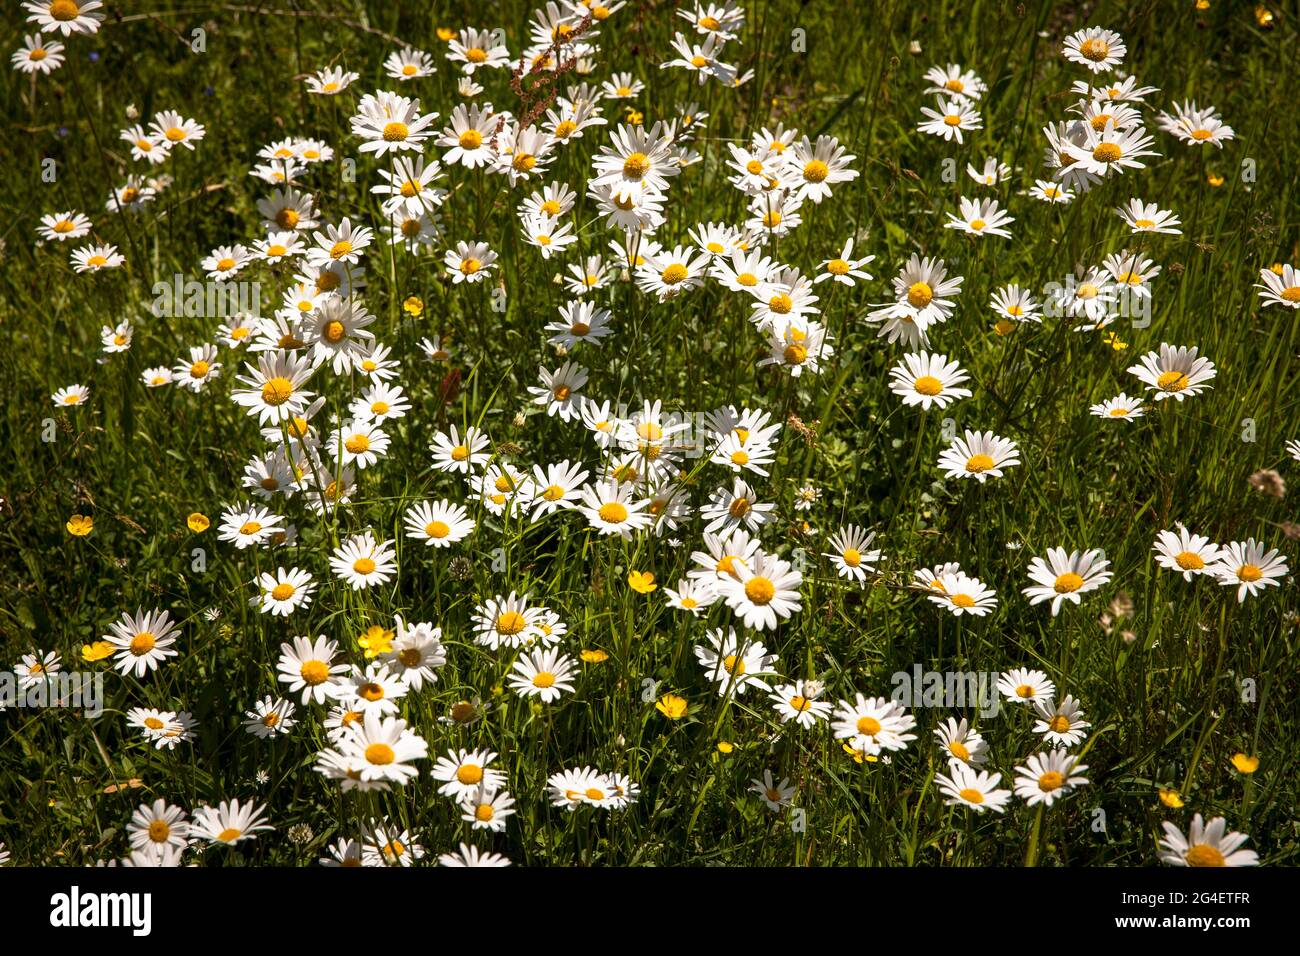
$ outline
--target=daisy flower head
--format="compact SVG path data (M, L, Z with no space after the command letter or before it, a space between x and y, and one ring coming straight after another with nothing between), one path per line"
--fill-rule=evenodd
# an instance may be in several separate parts
M996 687L1006 700L1016 703L1032 705L1053 700L1056 690L1054 684L1043 671L1021 668L1017 668L1001 673Z
M511 861L504 855L488 851L481 851L477 848L469 844L461 843L456 851L438 855L438 865L442 867L486 867L499 868L511 866Z
M706 579L697 579L685 578L678 581L675 588L664 587L663 592L669 607L688 612L697 618L710 606L718 601L719 595L714 584Z
M59 389L51 395L52 402L59 407L72 407L85 404L89 397L89 386L74 384Z
M583 488L581 503L576 508L588 519L589 525L603 535L617 535L625 539L630 537L633 532L644 529L651 524L653 517L648 511L648 500L634 500L631 483L623 483L614 478Z
M793 722L805 729L810 729L820 722L826 721L832 710L832 704L817 699L824 690L823 686L819 681L799 680L793 683L779 685L769 694L773 707L782 723Z
M1247 835L1234 831L1228 832L1225 817L1213 817L1207 825L1199 812L1193 817L1186 837L1174 823L1162 822L1165 835L1160 841L1160 861L1170 865L1188 867L1237 867L1258 865L1258 856L1255 851L1242 848L1248 839Z
M196 808L190 828L191 837L207 840L209 844L233 845L248 839L255 839L255 833L274 829L265 820L265 808L250 801L241 805L238 799L220 802L217 807L203 806Z
M1149 352L1140 359L1139 364L1126 369L1143 382L1147 390L1155 392L1154 399L1158 402L1172 397L1180 402L1213 386L1204 384L1217 375L1214 364L1206 358L1198 355L1198 347L1176 347L1162 342L1158 351Z
M257 580L259 595L254 599L263 613L269 613L275 616L287 616L311 604L316 585L313 581L310 572L299 568L285 569L281 566L274 574L267 572L262 573Z
M574 659L554 649L540 648L524 654L513 664L509 680L511 688L523 698L538 696L543 703L551 703L559 699L563 692L574 692L573 680L577 663Z
M391 782L403 786L418 776L418 768L412 765L412 761L427 759L427 741L408 728L407 722L395 716L384 716L376 710L367 710L361 720L354 721L347 726L336 745L337 751L353 769L362 783Z
M715 584L722 599L745 625L759 631L774 629L780 621L788 618L801 610L800 587L804 576L786 561L775 555L758 552L749 564L737 567L735 574L720 577Z
M418 843L407 829L396 829L385 821L381 826L379 822L375 821L368 827L364 837L363 858L363 865L373 867L412 866L415 860L422 859L425 854L424 848Z
M1255 284L1260 290L1259 296L1264 307L1277 305L1293 309L1300 309L1300 273L1291 264L1284 264L1277 268L1267 268L1260 271L1261 284Z
M64 44L54 41L46 42L40 33L30 35L24 35L23 46L10 55L13 68L27 74L39 73L47 75L61 67L64 61Z
M507 596L497 595L476 608L472 616L475 633L475 642L492 650L500 648L516 648L529 645L543 636L541 624L545 611L543 607L529 604L527 594L518 597L513 591Z
M431 75L437 70L429 53L410 47L405 47L401 50L391 52L385 60L383 65L387 76L401 81L408 81Z
M392 540L378 541L370 531L349 536L333 553L330 559L330 565L336 576L348 584L354 591L386 583L397 573L397 565Z
M336 95L340 93L359 78L360 74L347 71L339 67L331 67L306 76L305 81L309 92L318 95Z
M112 644L116 651L114 667L124 675L131 674L138 678L155 669L168 658L177 656L178 652L173 647L181 631L171 619L168 610L145 612L138 608L136 614L125 613L115 622L110 625L109 633L102 638Z
M963 762L951 761L949 765L949 774L936 774L935 779L947 806L964 806L979 813L989 810L1002 814L1013 792L1005 789L996 789L1002 774L975 769Z
M532 397L532 403L544 407L548 416L558 416L561 420L568 422L580 417L587 398L579 393L588 381L588 370L570 359L552 371L539 366L538 374L540 382L539 386L529 386L527 390Z
M1209 537L1195 534L1179 523L1176 531L1164 530L1160 531L1153 546L1157 563L1160 567L1180 573L1185 581L1191 581L1198 574L1215 574L1214 566L1220 555L1219 545L1210 542Z
M444 261L447 273L455 285L464 282L474 283L483 281L496 266L497 254L491 250L487 243L477 241L470 243L458 241L454 248L449 248L445 254Z
M922 106L921 110L924 120L916 127L918 131L942 138L946 141L954 140L959 144L963 143L963 134L983 128L982 120L972 101L964 97L951 97L937 96L936 101L936 109Z
M1090 406L1090 414L1101 418L1131 421L1143 416L1146 412L1142 399L1129 397L1126 393L1121 392L1118 396Z
M831 186L857 179L860 173L850 167L857 157L849 154L834 136L819 135L815 145L805 136L780 156L787 169L790 181L796 184L796 194L803 200L811 200L815 205L832 195Z
M358 102L357 111L350 120L352 134L363 140L360 151L373 153L377 156L405 150L422 153L424 140L433 134L429 127L437 118L437 112L420 114L420 101L388 91L367 94Z
M121 267L125 262L125 257L120 254L116 246L112 244L104 244L100 245L90 244L77 249L71 253L70 260L76 273L94 272Z
M423 541L427 547L445 548L462 540L474 531L475 523L468 515L464 506L445 500L420 502L407 510L404 519L408 537Z
M874 278L864 268L876 258L873 254L860 258L853 258L852 253L854 241L851 236L845 242L839 255L831 259L822 261L821 266L822 270L813 280L814 284L829 280L851 287L855 285L855 280L870 281Z
M927 597L931 602L947 609L956 616L967 614L975 616L984 616L990 613L997 604L995 592L980 581L961 572L941 575L932 591Z
M1126 46L1120 34L1102 27L1090 27L1071 34L1063 41L1062 54L1067 60L1085 66L1094 74L1110 71L1123 60L1127 52Z
M173 146L180 145L191 151L195 150L195 144L203 139L206 132L205 127L194 120L186 118L174 111L161 111L155 115L150 125L150 130L163 141Z
M447 44L446 58L451 62L460 63L462 72L471 77L477 69L496 69L508 67L510 63L510 53L504 42L504 31L491 31L471 28L462 29Z
M960 383L968 381L969 377L957 361L949 362L947 356L923 351L906 355L890 372L890 390L902 399L905 406L920 405L923 410L928 410L932 405L943 408L963 397L969 397L973 394L969 389L960 387Z
M322 705L327 699L340 696L342 692L338 678L349 671L349 665L342 663L332 663L338 652L338 644L322 635L313 640L302 636L294 637L291 643L281 643L277 665L278 681L289 685L288 691L292 694L302 691L301 703L306 704L313 701Z
M1003 227L1016 220L1003 211L996 199L978 200L970 200L963 196L959 201L959 215L948 213L945 228L959 230L976 237L990 235L1005 238L1011 238L1011 233Z
M1243 602L1247 596L1254 596L1269 586L1280 586L1281 580L1288 572L1287 560L1278 549L1265 550L1265 546L1250 537L1246 541L1231 542L1220 549L1216 564L1210 569L1221 585L1231 587L1236 585L1238 602Z
M973 70L964 70L960 65L950 63L944 66L934 66L927 70L922 77L930 85L923 92L927 94L974 100L979 100L987 90L987 85Z
M62 242L82 238L92 230L92 221L82 213L72 210L64 212L42 215L37 230L38 235L45 240Z
M185 809L171 805L159 797L151 804L143 803L136 809L127 825L127 834L131 847L136 850L148 850L159 852L168 847L183 851L189 844L189 826Z
M966 430L962 437L954 437L950 446L941 453L937 465L947 478L974 478L982 484L990 477L1001 478L1005 469L1021 464L1015 441L996 436L992 431L980 432Z
M29 0L22 5L28 12L27 21L37 25L43 33L59 32L65 38L73 34L84 35L95 34L104 18L101 0Z
M279 734L287 734L297 722L293 719L294 708L290 700L276 699L267 694L263 699L256 703L252 709L245 712L244 728L247 732L261 739L266 739Z
M838 576L861 584L866 581L867 572L875 572L875 564L881 559L882 551L871 547L875 538L875 534L855 525L851 524L839 530L830 539L831 551L823 553L824 557L830 558Z
M1224 142L1235 138L1235 131L1224 123L1215 108L1198 109L1194 102L1185 102L1181 104L1175 103L1173 114L1162 112L1157 115L1156 122L1161 129L1175 136L1183 142L1192 146L1213 145L1222 150Z
M505 786L505 773L490 766L498 755L488 750L466 750L462 748L449 750L437 760L431 774L434 779L441 782L438 792L458 801L475 794L480 786L495 790Z
M759 795L769 810L778 811L789 805L796 791L796 787L792 784L788 778L781 778L779 782L774 778L772 773L769 769L764 771L763 778L756 778L751 781L751 791Z
M1077 605L1081 603L1081 595L1101 587L1111 579L1112 573L1106 569L1111 565L1099 549L1067 552L1062 548L1050 548L1046 558L1033 557L1028 570L1032 585L1022 590L1033 606L1050 600L1052 616L1057 616L1062 603L1067 600Z
M508 818L517 812L514 808L515 800L508 792L490 789L480 784L477 790L463 798L460 807L462 820L471 824L471 828L475 830L481 829L499 833L505 830ZM442 864L440 856L440 865L463 865L461 864Z
M950 763L958 763L978 767L987 761L989 747L982 735L971 727L967 719L963 718L959 721L955 718L949 717L946 721L938 726L933 732L941 750Z
M907 713L901 702L889 700L882 697L867 698L857 692L854 701L841 700L837 704L832 730L836 739L846 740L851 748L873 756L885 751L903 751L909 742L916 739L915 734L909 733L916 725L915 719Z
M978 184L988 186L994 186L1008 179L1011 175L1012 171L1011 167L1001 162L995 157L987 157L982 167L978 168L969 162L966 168L967 175Z
M434 468L439 471L452 472L468 476L486 465L492 455L486 451L490 441L480 430L473 426L466 427L463 435L453 423L447 432L437 432L430 447Z
M1049 744L1071 748L1087 737L1087 729L1091 726L1084 718L1084 712L1079 702L1072 695L1067 695L1058 705L1049 700L1035 700L1032 705L1037 716L1033 729L1034 733L1041 734Z
M1029 756L1024 766L1016 766L1015 794L1031 806L1042 804L1049 807L1059 798L1066 796L1072 789L1090 782L1080 774L1088 769L1086 765L1079 764L1064 748Z
M1059 184L1044 180L1035 180L1035 184L1026 192L1031 197L1050 204L1067 204L1075 198L1075 194L1067 187Z
M743 694L747 687L752 686L764 691L768 689L765 678L775 676L776 654L770 654L760 641L739 637L733 628L713 629L706 634L706 644L695 645L693 650L697 660L704 669L708 678L716 684L719 695L726 696L732 693L738 696Z

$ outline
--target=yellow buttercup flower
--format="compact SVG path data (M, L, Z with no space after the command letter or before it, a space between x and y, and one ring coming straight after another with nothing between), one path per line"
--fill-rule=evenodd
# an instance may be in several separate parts
M1219 187L1223 185L1225 180L1223 176L1213 172L1207 173L1207 182L1212 187Z
M392 648L391 644L395 635L394 631L386 629L379 625L371 625L358 639L358 644L364 651L366 659L372 659L382 654L391 652Z
M1175 789L1161 788L1157 792L1161 801L1166 807L1177 809L1183 807L1184 803L1179 793Z
M424 312L424 302L417 296L412 295L407 297L403 302L403 310L410 315L418 318Z
M78 514L73 514L66 523L66 530L72 535L80 537L89 535L93 529L93 518L90 516L85 516Z
M1258 769L1260 762L1257 756L1249 756L1243 753L1238 752L1231 758L1231 762L1234 768L1239 772L1246 775L1253 774Z
M722 740L717 743L717 750L724 755L733 753L734 745L728 741Z
M84 661L91 663L103 660L111 656L117 650L111 643L105 640L100 640L90 644L84 644L81 649L81 656Z
M210 525L210 521L206 516L199 512L193 512L187 518L187 525L191 531L197 534L206 531Z
M580 651L580 657L583 662L595 664L601 663L607 660L609 656L608 653L600 649L591 649L585 648Z
M637 126L642 125L644 118L643 113L628 106L626 110L626 122L631 125Z
M1128 348L1128 343L1121 340L1116 332L1109 332L1103 338L1103 342L1116 351L1122 351Z
M456 31L450 28L441 26L436 28L436 34L439 40L443 42L449 42L456 38Z
M653 573L634 571L629 572L627 580L630 587L638 593L647 594L653 591L657 588Z
M1274 19L1274 16L1270 10L1262 4L1256 6L1254 13L1257 23L1260 27L1267 28L1272 28Z
M676 720L685 716L687 712L687 701L682 697L670 693L662 696L655 705L657 710L670 719Z
M1011 320L1006 318L1002 318L995 324L994 329L995 333L1000 336L1005 336L1014 331L1016 327L1016 323Z

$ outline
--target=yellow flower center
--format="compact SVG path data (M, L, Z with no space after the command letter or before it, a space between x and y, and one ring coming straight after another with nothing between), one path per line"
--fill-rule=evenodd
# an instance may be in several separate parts
M296 226L300 219L299 213L295 210L291 208L282 208L276 213L275 218L276 223L283 229L292 229Z
M342 322L337 320L332 320L327 322L323 329L323 336L329 343L338 343L346 336L346 328Z
M796 344L791 344L786 346L782 353L783 359L787 364L794 365L799 365L804 363L808 356L807 348L802 345Z
M1190 384L1188 376L1184 373L1177 371L1166 371L1159 376L1157 380L1158 387L1163 390L1175 392L1183 390Z
M959 792L959 796L966 802L974 804L982 804L985 798L983 793L979 790L974 788L964 788Z
M828 261L826 268L829 273L836 276L842 276L847 274L850 270L850 265L846 260L839 258Z
M1093 151L1092 156L1096 161L1106 163L1111 163L1120 159L1123 154L1121 147L1113 143L1100 143Z
M930 285L922 281L918 281L910 286L907 293L907 301L914 308L920 309L925 307L932 301L934 293Z
M544 689L552 687L556 681L555 675L549 672L542 671L536 674L532 680L532 685L540 689Z
M383 140L387 142L398 142L406 140L409 134L409 130L406 124L395 121L387 123L383 128L382 133Z
M1258 566L1251 564L1244 564L1237 570L1237 576L1239 580L1249 583L1257 581L1262 578L1262 571Z
M513 158L511 164L512 168L517 172L527 172L532 170L536 164L536 159L532 154L524 153L518 153Z
M759 605L767 605L774 598L776 591L774 583L766 577L756 576L746 582L744 590L747 598L753 603Z
M819 183L824 181L829 174L829 168L826 163L820 160L814 159L806 164L803 169L803 176L806 182Z
M966 471L972 473L982 473L990 470L995 467L995 463L991 456L981 453L970 456L966 464Z
M1065 778L1061 773L1054 771L1049 771L1038 777L1038 783L1040 791L1045 792L1051 792L1061 788L1065 782Z
M1094 62L1102 62L1108 57L1110 50L1109 44L1100 38L1090 38L1080 43L1079 52L1087 59Z
M218 842L232 843L238 839L242 834L241 829L231 827L223 830L217 837Z
M1071 725L1069 720L1065 715L1059 714L1053 717L1049 722L1049 729L1056 733L1063 733L1070 730Z
M272 598L278 601L285 601L292 597L295 593L296 589L293 584L287 582L283 582L276 585L270 592Z
M165 821L156 819L149 824L148 831L148 836L153 842L160 843L166 842L169 837L171 832L171 828Z
M450 456L454 461L463 462L467 460L470 456L470 449L464 445L456 445L451 451Z
M1198 844L1188 848L1184 855L1185 860L1190 867L1221 867L1226 865L1223 855L1219 850L1206 844Z
M362 557L353 562L353 568L354 572L364 575L368 575L374 572L376 568L376 562L372 559L368 557Z
M947 114L942 121L950 127L955 127L960 126L962 120L960 115L956 114Z
M863 716L858 719L856 723L856 727L859 734L870 736L874 736L881 731L882 726L878 720L869 716Z
M958 607L965 608L975 607L976 601L970 595L962 593L950 595L950 600L953 605Z
M969 750L961 741L949 741L948 748L949 752L960 760L965 761L969 760L970 756Z
M600 519L605 522L611 524L621 523L627 519L628 515L627 508L622 504L618 502L610 502L601 506L598 512Z
M345 441L345 447L347 451L353 454L360 454L369 450L370 446L370 442L368 436L359 433L353 435Z
M488 822L492 820L494 816L494 812L493 807L489 804L480 804L475 808L474 815L476 820L480 822Z
M460 271L466 276L476 274L481 268L481 264L478 259L470 258L466 258L461 263L459 267Z
M932 396L939 395L942 391L943 387L942 383L938 378L928 375L924 375L917 378L914 382L914 389L919 393L928 396Z
M172 142L178 142L184 140L186 137L186 133L182 128L173 126L166 131L165 135L168 140Z
M661 274L661 279L664 284L673 285L684 281L688 276L688 271L684 265L677 263L673 263L664 269Z
M458 781L463 784L468 785L472 785L480 783L483 777L483 772L482 768L474 764L465 764L458 768L456 775Z
M129 645L130 653L136 656L142 656L147 654L155 648L156 644L156 636L151 632L145 630L134 635Z
M286 377L273 377L262 386L261 394L263 402L269 405L276 406L282 405L289 400L293 392L293 385Z
M1062 594L1075 592L1082 586L1084 582L1081 576L1073 572L1067 572L1060 575L1055 579L1053 587L1056 592Z
M327 663L319 660L314 659L303 662L300 666L300 675L306 684L314 686L325 682L329 676L329 668Z
M395 753L392 747L385 743L377 742L369 745L365 751L365 757L368 763L376 765L387 765L393 763L395 759Z
M1300 302L1300 286L1292 286L1283 290L1280 296L1284 301L1291 302Z

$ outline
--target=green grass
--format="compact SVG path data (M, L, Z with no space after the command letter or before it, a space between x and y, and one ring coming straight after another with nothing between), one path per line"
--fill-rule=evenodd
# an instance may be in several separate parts
M277 500L301 535L289 554L239 550L215 540L218 514L236 500L244 462L263 447L256 425L228 396L242 357L222 347L223 376L203 393L142 387L139 374L213 338L218 320L151 316L153 282L203 277L197 263L216 245L261 237L255 201L270 189L247 174L261 145L285 136L317 136L357 163L355 183L324 163L305 178L326 220L382 221L372 187L384 162L358 152L346 120L361 93L399 87L381 68L395 37L434 54L438 74L401 88L447 120L458 79L434 27L504 27L516 57L527 34L528 5L400 3L203 4L156 0L67 42L68 64L35 82L6 69L0 87L7 114L0 284L0 445L0 644L5 668L36 647L107 672L105 714L94 721L62 710L0 712L0 838L18 864L85 864L126 855L125 825L138 803L160 797L189 809L234 797L266 803L274 834L192 855L206 864L310 864L374 816L411 829L433 859L462 841L507 854L516 864L1147 865L1156 861L1160 821L1224 815L1270 865L1296 862L1297 634L1293 581L1238 605L1234 589L1156 569L1151 542L1178 521L1220 543L1254 536L1298 563L1291 502L1252 491L1247 477L1269 467L1300 485L1284 441L1300 437L1299 312L1259 306L1258 270L1297 259L1295 104L1300 69L1294 3L1262 30L1247 4L1098 3L1085 19L1076 4L985 3L751 4L741 37L722 56L757 75L737 91L659 68L682 21L669 3L631 3L603 24L593 82L629 70L648 84L634 103L649 124L690 100L711 115L695 146L705 157L672 182L658 239L671 248L698 222L744 220L744 197L726 184L726 144L775 123L839 137L861 171L768 252L811 275L853 235L874 281L815 290L839 351L821 375L796 378L755 365L765 352L744 299L712 283L663 305L623 280L598 293L616 334L572 356L591 370L588 396L698 413L729 403L799 417L810 437L785 427L771 477L750 479L778 516L761 534L767 550L806 553L801 613L763 637L784 676L824 679L827 700L889 694L894 672L1041 668L1087 708L1089 784L1040 815L1014 798L1005 816L945 807L933 777L946 769L930 731L955 709L915 709L917 740L887 763L854 763L827 729L784 729L760 695L721 699L690 652L709 628L739 623L722 603L696 621L626 586L632 568L673 587L701 540L698 517L668 538L599 539L576 512L533 523L487 516L456 479L429 469L427 442L445 424L482 423L500 457L520 465L598 458L582 427L534 413L524 389L560 361L541 328L570 297L551 278L614 238L583 198L574 217L582 241L548 262L521 240L514 208L536 185L562 180L581 195L609 127L588 130L536 184L507 188L503 177L448 169L447 240L486 240L499 254L507 308L493 311L487 285L451 285L438 254L414 258L378 242L368 251L365 299L414 407L394 424L389 458L363 473L355 503L327 521ZM279 645L295 634L331 636L359 663L358 635L395 615L441 625L449 659L435 686L405 699L403 712L431 751L414 783L384 794L345 794L311 769L324 740L321 708L296 704L299 723L289 736L260 742L239 726L245 709L272 693ZM1142 110L1161 155L1061 207L1017 194L1043 175L1041 127L1066 116L1070 83L1088 74L1058 55L1063 36L1094 23L1120 31L1129 46L1124 68L1159 90ZM888 371L908 350L885 342L863 318L913 251L942 257L965 282L952 319L932 331L931 346L971 372L974 397L923 416L888 392ZM1035 291L1122 248L1140 249L1161 264L1150 327L1114 324L1125 351L1052 320L997 336L987 302L994 289L1013 280ZM582 666L575 693L533 708L504 684L513 656L475 646L469 616L481 600L525 590L569 624L562 649L603 648L610 660ZM172 108L206 125L206 139L155 168L175 180L139 217L104 213L109 188L137 171L117 138L131 103L143 119ZM1087 406L1140 385L1125 369L1162 342L1197 346L1219 369L1211 391L1125 424L1100 421ZM473 834L429 776L435 756L457 746L496 750L518 810L503 834ZM180 656L140 681L80 661L80 648L136 607L169 609L181 624ZM917 132L927 67L956 61L988 81L980 130L962 147ZM1053 547L1105 549L1116 577L1056 617L1021 597L1029 559ZM1023 464L991 483L937 482L943 418L1016 440ZM545 797L547 775L583 764L628 773L643 793L627 811L555 810ZM399 543L396 585L354 593L329 574L328 552L345 534L369 528ZM128 258L123 270L74 276L63 244L37 242L38 216L75 207ZM907 587L914 569L952 560L999 592L991 616L954 618ZM441 496L469 503L479 528L461 545L437 552L403 536L405 506ZM248 607L254 576L279 564L310 569L320 586L312 606L284 622ZM1238 135L1224 149L1187 147L1154 127L1154 112L1186 99L1216 106ZM885 558L865 589L847 587L822 556L830 533L850 522L876 530ZM971 240L941 226L960 196L996 195L1015 217L1012 240ZM1005 787L1039 742L1023 709L979 721ZM125 722L135 705L192 712L197 736L172 751L154 751ZM1112 209L1136 196L1180 214L1184 234L1134 241ZM807 827L767 810L748 788L767 769L794 782ZM309 97L299 76L334 63L362 74L341 98ZM136 325L133 348L100 364L99 328L128 318ZM1008 184L983 192L963 172L991 155L1018 169ZM310 384L340 414L361 384L320 369ZM641 693L647 679L689 700L688 717L670 722ZM505 71L486 71L484 100L522 114ZM691 463L694 505L729 477L703 459ZM483 718L464 728L439 722L455 701L480 696ZM438 333L453 343L448 367L424 363L416 343ZM91 386L89 405L56 410L49 395L74 381ZM811 513L793 510L794 491L807 480L823 490ZM1099 618L1124 593L1133 609L1108 630ZM1243 777L1228 762L1237 751L1260 757L1259 772ZM284 281L260 266L247 271L277 300ZM74 512L95 518L88 538L64 531ZM10 49L22 44L16 7L3 27ZM1162 807L1157 788L1179 789L1185 809ZM185 526L193 510L214 519L201 537ZM417 321L401 311L411 294L426 304ZM205 28L206 52L190 51L193 28ZM42 182L42 159L57 161L57 181ZM806 52L792 52L793 29L806 30Z

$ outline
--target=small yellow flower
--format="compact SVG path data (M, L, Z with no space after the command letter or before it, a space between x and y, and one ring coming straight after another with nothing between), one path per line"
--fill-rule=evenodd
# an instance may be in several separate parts
M864 762L877 762L879 758L876 756L867 754L865 750L854 748L848 744L843 744L843 751L852 758L854 762L860 764Z
M608 653L601 649L593 649L585 648L580 651L580 657L585 663L597 664L606 661L609 657Z
M372 659L382 654L388 653L392 651L391 643L395 635L394 631L386 629L379 625L371 625L358 639L358 644L364 650L366 659Z
M717 750L724 755L731 754L734 749L734 745L728 741L722 740L717 743Z
M1223 176L1213 172L1207 173L1207 182L1212 187L1219 187L1223 185L1225 180Z
M994 325L994 330L997 335L1004 337L1014 331L1016 327L1016 323L1007 318L1002 318Z
M1257 23L1260 27L1267 28L1272 28L1274 17L1272 13L1262 4L1256 6L1254 13Z
M439 40L445 42L449 42L456 37L456 31L448 27L443 27L441 26L436 28L436 34Z
M1210 0L1196 0L1196 10L1205 10L1209 9L1210 5Z
M656 704L656 709L669 719L675 720L684 717L687 712L687 701L682 697L670 693L662 696Z
M1128 349L1128 343L1121 340L1117 333L1112 331L1106 334L1103 338L1103 342L1111 347L1114 351L1122 351Z
M408 314L417 318L422 315L424 308L424 302L417 296L412 295L406 298L403 302L403 310Z
M1183 807L1184 803L1180 795L1176 790L1168 788L1159 788L1158 793L1161 802L1167 807L1177 809Z
M630 587L638 593L647 594L653 591L657 588L653 573L649 572L641 572L633 570L629 572L627 580Z
M642 125L644 118L643 113L631 107L626 107L626 121L631 125L637 126Z
M196 534L205 532L210 526L210 520L203 514L199 512L193 512L187 518L187 524L190 530Z
M1238 752L1231 758L1231 762L1234 768L1239 772L1246 775L1253 774L1258 769L1260 762L1257 756L1248 756L1244 753Z
M89 535L93 529L93 518L90 516L84 516L79 514L75 514L70 517L66 524L66 528L69 533L75 536L81 537Z
M81 647L81 656L84 661L91 663L103 660L111 656L115 650L114 646L109 642L105 640L100 640L90 644L86 644Z
M1268 267L1274 274L1280 276L1283 274L1285 266L1280 262L1276 262Z

